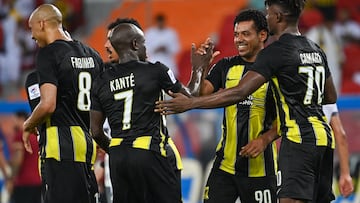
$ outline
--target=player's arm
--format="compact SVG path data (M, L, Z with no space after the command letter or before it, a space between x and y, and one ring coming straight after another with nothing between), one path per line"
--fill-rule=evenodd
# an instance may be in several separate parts
M249 142L249 143L242 147L239 153L240 156L247 157L255 158L256 157L265 150L268 145L280 137L277 133L277 130L276 123L274 123L272 128L268 130L260 136L253 140Z
M325 84L324 99L323 104L331 104L336 103L337 99L337 95L333 81L331 76L326 79Z
M108 153L109 150L110 138L106 136L103 130L103 125L105 121L105 117L101 111L90 110L90 123L91 135L92 137L95 141L104 151Z
M207 96L195 97L189 98L181 94L169 92L173 99L164 101L157 101L156 104L155 112L160 112L165 115L180 113L191 109L198 108L208 109L228 106L239 102L244 100L249 95L259 88L266 82L266 78L262 75L254 71L248 71L244 76L237 86L220 91Z
M191 58L192 68L191 77L189 81L187 86L192 96L206 95L210 94L214 91L214 87L209 81L205 79L209 72L211 63L216 56L220 54L219 50L213 53L214 45L209 37L198 49L195 44L192 44L191 51Z
M339 157L340 171L339 185L340 193L345 197L349 196L353 191L353 186L352 179L350 175L349 162L349 156L347 138L346 134L341 121L338 113L337 112L331 116L330 124L334 132L335 139L336 143L336 149Z
M35 108L34 110L30 116L24 123L24 127L23 138L24 144L26 151L32 153L31 144L30 146L29 137L32 134L37 134L36 129L36 127L43 123L55 110L56 109L57 87L57 86L51 83L45 83L40 86L40 90L41 98L39 103Z

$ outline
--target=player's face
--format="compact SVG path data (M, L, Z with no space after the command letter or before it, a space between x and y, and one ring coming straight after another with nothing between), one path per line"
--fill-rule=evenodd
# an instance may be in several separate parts
M43 47L47 45L44 36L44 32L43 28L44 24L44 21L40 21L35 19L35 18L30 17L29 21L28 22L29 29L31 30L32 38L36 42L39 47Z
M266 9L267 13L266 17L268 25L269 30L269 34L272 35L276 34L277 33L276 28L276 23L278 18L278 14L279 12L275 5L270 5L272 6L267 6Z
M142 39L142 40L139 46L138 55L140 61L146 61L147 57L146 53L145 40L146 39Z
M249 21L244 21L236 23L234 27L234 43L236 48L237 48L239 56L240 56L247 61L252 62L254 61L258 52L262 49L264 44L264 40L261 34L256 31L255 26L253 21Z
M113 62L117 62L119 59L119 57L117 53L111 44L110 40L109 39L112 33L112 30L109 30L107 34L107 39L104 45L106 50L108 54L108 59Z
M146 52L145 39L143 31L141 30L137 27L136 28L136 29L138 33L141 37L137 40L137 44L138 48L137 53L140 61L146 61L147 57Z

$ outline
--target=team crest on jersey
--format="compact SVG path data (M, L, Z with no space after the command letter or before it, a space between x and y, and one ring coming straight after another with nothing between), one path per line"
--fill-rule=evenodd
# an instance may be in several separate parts
M35 84L33 85L32 85L28 87L28 91L29 99L32 100L40 97L40 93L39 84Z

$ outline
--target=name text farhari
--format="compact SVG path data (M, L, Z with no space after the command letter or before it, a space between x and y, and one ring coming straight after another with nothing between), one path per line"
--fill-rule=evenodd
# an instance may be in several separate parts
M71 61L73 68L82 69L96 68L95 67L94 59L91 57L71 57Z

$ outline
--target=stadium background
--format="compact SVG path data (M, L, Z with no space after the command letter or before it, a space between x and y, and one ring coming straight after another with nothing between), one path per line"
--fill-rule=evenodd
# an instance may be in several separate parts
M99 51L104 60L106 60L106 54L103 46L106 39L107 25L118 17L131 17L137 19L145 30L151 25L152 16L159 12L165 13L168 19L169 26L175 28L179 34L182 50L178 57L180 75L179 79L186 84L190 73L190 47L192 42L199 44L209 35L217 40L217 48L222 52L218 59L224 56L236 54L232 40L232 20L236 13L247 6L247 2L239 0L131 0L124 1L114 0L85 0L82 2L84 17L82 28L74 33L75 37L87 43ZM183 183L183 190L184 202L198 202L201 197L201 189L205 180L215 153L215 148L221 134L222 110L194 110L181 114L168 117L168 128L184 160ZM334 174L334 188L338 198L333 202L360 202L360 181L359 177L360 169L360 93L355 86L353 90L345 91L340 94L338 104L341 118L348 136L351 159L351 171L355 186L355 193L347 199L338 196L336 179L337 173ZM0 105L0 124L6 134L11 122L10 118L13 113L19 110L29 111L29 105L24 101L17 101L1 100ZM348 4L352 7L360 8L358 1L340 0L339 6ZM360 62L358 58L357 61L349 61L348 64L360 70ZM316 24L316 19L307 16L303 19L310 19L311 22L306 22L307 26ZM358 13L354 13L354 18L358 17Z

